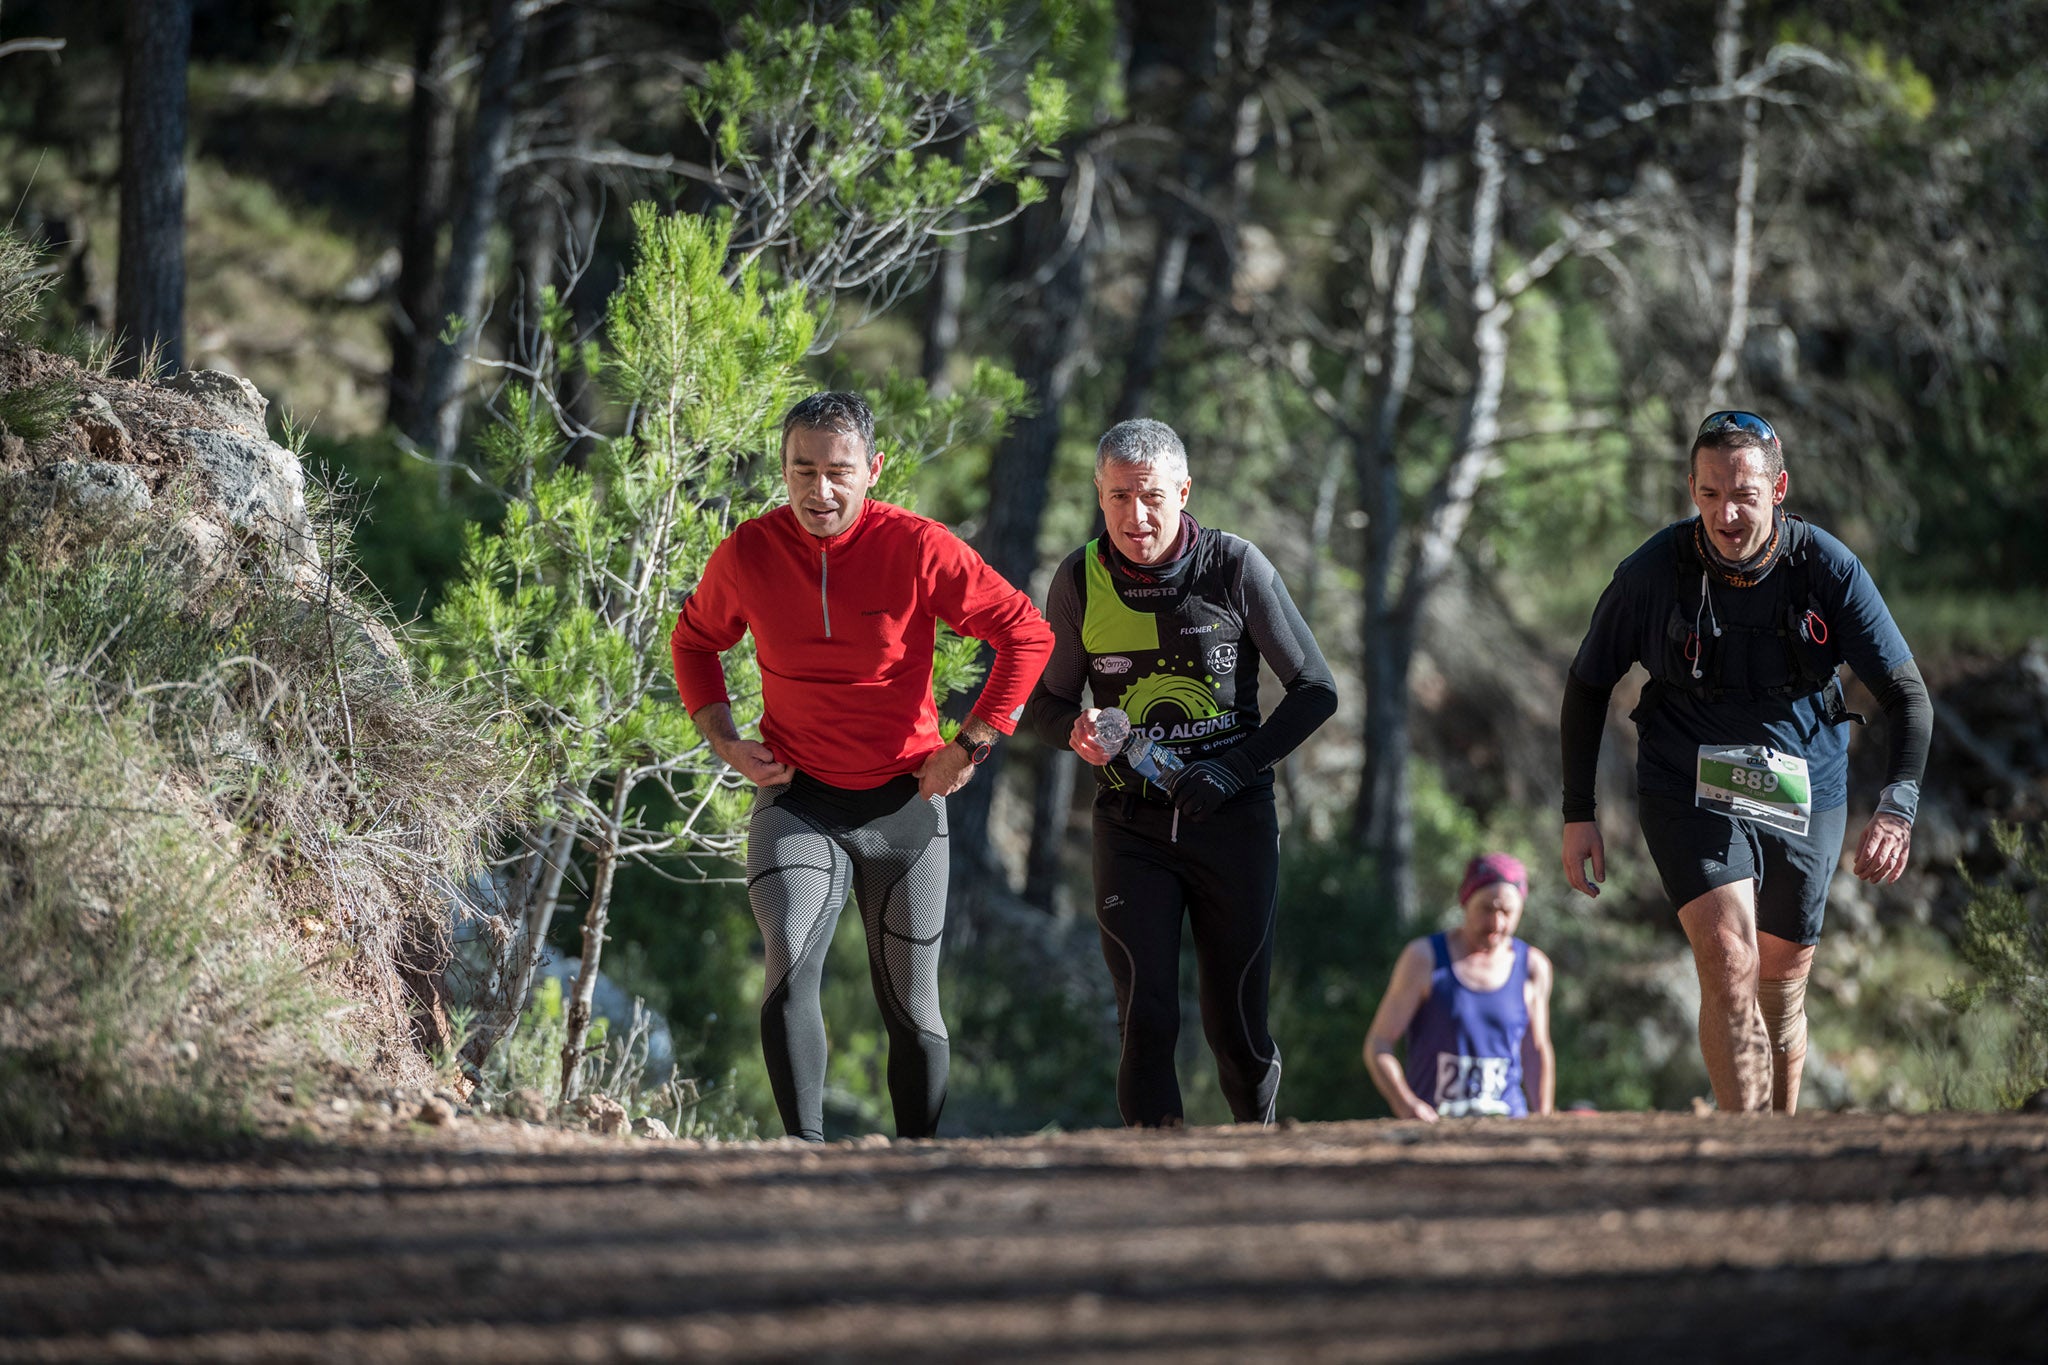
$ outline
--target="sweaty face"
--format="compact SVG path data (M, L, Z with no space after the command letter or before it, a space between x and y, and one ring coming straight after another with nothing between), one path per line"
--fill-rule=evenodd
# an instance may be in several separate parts
M1702 449L1695 454L1690 489L1711 544L1724 559L1737 561L1749 558L1763 547L1770 535L1774 507L1784 499L1789 480L1782 468L1773 479L1767 474L1763 453L1747 447L1733 450Z
M1192 483L1189 479L1171 480L1157 467L1111 462L1100 469L1097 476L1098 495L1107 530L1118 552L1136 564L1155 564L1164 559L1179 535L1181 516Z
M1496 882L1474 892L1463 904L1465 932L1475 951L1489 952L1498 948L1512 938L1522 913L1524 901L1523 894L1516 886L1503 882Z
M797 427L785 434L783 469L789 503L804 530L817 537L828 538L848 530L858 518L869 490L880 473L883 458L878 451L870 462L858 437L828 430L816 430Z

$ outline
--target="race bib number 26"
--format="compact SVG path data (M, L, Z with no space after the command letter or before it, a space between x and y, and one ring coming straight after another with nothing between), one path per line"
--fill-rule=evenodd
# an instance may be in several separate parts
M1811 812L1811 793L1806 760L1761 746L1699 747L1695 805L1801 836L1807 834Z

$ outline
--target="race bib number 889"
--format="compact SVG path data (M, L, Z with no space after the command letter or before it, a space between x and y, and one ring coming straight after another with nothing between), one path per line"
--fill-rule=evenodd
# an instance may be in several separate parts
M1807 833L1811 812L1811 793L1806 760L1761 746L1699 747L1695 806L1803 836Z

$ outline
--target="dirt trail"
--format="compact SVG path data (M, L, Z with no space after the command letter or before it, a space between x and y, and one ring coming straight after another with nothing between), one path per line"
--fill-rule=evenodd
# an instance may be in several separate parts
M1357 1360L1501 1357L1730 1360L1784 1347L1798 1360L2041 1358L2048 1332L2048 1118L1818 1116L1786 1122L1620 1115L1483 1125L1356 1124L799 1148L768 1144L707 1149L572 1138L503 1126L232 1161L79 1162L0 1174L0 1360L284 1361L843 1360Z

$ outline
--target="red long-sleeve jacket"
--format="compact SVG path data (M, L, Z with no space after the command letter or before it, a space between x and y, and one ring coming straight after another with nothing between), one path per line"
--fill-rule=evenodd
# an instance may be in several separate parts
M1021 709L1052 651L1052 632L1027 595L1011 586L944 525L892 505L869 499L851 529L825 539L805 531L786 505L740 524L712 553L699 585L683 604L671 641L678 690L689 712L730 699L719 654L753 631L763 690L762 738L776 759L841 789L868 789L915 769L942 746L931 688L935 621L995 646L996 657L972 713L1006 735L1014 731Z

